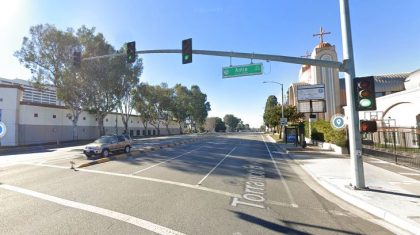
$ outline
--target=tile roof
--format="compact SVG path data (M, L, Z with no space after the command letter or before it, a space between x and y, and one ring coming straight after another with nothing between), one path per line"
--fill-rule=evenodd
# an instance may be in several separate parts
M394 74L378 75L374 76L375 84L375 91L378 92L396 92L405 90L404 86L404 82L406 78L412 73L409 72L405 73L398 73ZM340 90L345 90L345 83L344 78L340 78L339 81Z

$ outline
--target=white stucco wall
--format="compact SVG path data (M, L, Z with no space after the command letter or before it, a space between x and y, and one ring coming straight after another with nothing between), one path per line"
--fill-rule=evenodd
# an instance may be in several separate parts
M376 99L377 109L376 111L380 112L379 115L379 119L394 119L396 126L401 127L417 127L416 119L416 115L420 115L420 87L412 89L408 90L399 92L381 97ZM370 110L365 112L359 112L359 117L369 116Z
M18 122L17 124L18 112L18 108L19 100L22 94L22 91L16 88L0 87L0 107L2 115L1 120L6 126L7 132L5 136L0 140L1 146L12 146L16 144L17 134L17 130Z

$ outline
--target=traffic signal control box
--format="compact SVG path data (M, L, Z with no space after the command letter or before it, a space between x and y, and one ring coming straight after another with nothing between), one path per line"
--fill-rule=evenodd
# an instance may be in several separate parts
M353 83L354 87L355 107L356 111L376 110L376 101L375 88L374 79L373 75L368 77L360 77L354 78Z

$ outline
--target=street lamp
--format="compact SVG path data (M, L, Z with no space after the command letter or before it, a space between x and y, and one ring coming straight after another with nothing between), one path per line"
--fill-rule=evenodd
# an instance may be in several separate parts
M273 81L263 81L263 83L275 83L281 85L281 110L282 114L281 115L283 120L284 116L284 110L283 105L284 107L283 94L283 83L281 83ZM282 123L280 123L282 128L281 138L283 138L283 127Z

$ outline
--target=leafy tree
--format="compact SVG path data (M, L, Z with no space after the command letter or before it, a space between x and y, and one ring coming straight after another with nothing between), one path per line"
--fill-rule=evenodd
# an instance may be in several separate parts
M176 84L174 88L174 93L172 111L173 116L176 121L179 125L180 133L182 133L182 127L183 123L185 123L187 118L189 114L188 113L190 109L189 104L190 106L189 97L189 91L187 87L183 86L180 84Z
M226 114L223 119L223 120L228 127L229 129L229 131L235 131L237 127L240 122L240 119L231 114Z
M276 113L271 110L278 105L277 99L276 96L272 95L270 95L267 99L266 103L263 117L265 125L268 127L275 127L269 124L275 123L275 120L273 120L274 117L272 116Z
M268 123L268 127L272 127L272 128L276 127L280 124L281 112L281 107L277 105L266 110L266 112L264 116L267 118L266 122L266 126Z
M120 113L124 127L125 133L128 133L128 125L130 117L134 108L133 95L136 86L139 82L140 77L143 71L143 63L141 59L137 59L135 63L125 63L124 61L121 61L122 68L121 75L121 80L118 80L122 83L117 90L117 94L116 94L118 102L117 106L117 110ZM126 59L122 57L122 60Z
M157 115L159 124L159 126L161 122L166 128L168 134L170 134L169 125L173 118L172 109L173 109L174 101L174 90L171 88L169 88L167 83L162 83L162 84L155 86L155 93L157 100L156 105ZM158 133L160 133L160 130L158 126Z
M288 122L290 122L294 124L296 124L303 119L304 119L305 116L304 113L301 113L297 112L297 110L296 106L284 106L284 117L288 119Z
M147 134L148 124L154 122L155 119L156 121L157 115L154 103L155 101L153 92L154 88L148 84L146 83L141 83L141 84L137 86L133 94L134 108L140 115L142 119L142 122L146 132Z
M239 122L236 129L238 130L242 130L240 131L245 130L245 126L242 120L240 119L239 118Z
M218 132L224 132L226 130L226 126L222 119L218 117L216 117L215 124L215 131Z
M208 103L207 100L207 95L201 92L200 87L196 85L192 85L189 94L189 102L190 102L188 114L189 114L190 120L191 125L194 126L196 132L197 126L200 127L203 125L208 115L208 111L210 111L211 110L209 101Z
M70 109L72 113L71 117L73 126L73 139L78 139L77 124L79 116L82 111L82 99L85 95L81 88L83 83L82 79L75 70L72 64L73 63L72 56L74 51L80 51L80 45L77 38L74 34L74 30L70 28L65 31L61 31L52 25L47 24L30 27L30 38L26 37L23 38L21 49L14 54L24 66L30 70L33 76L31 80L41 88L48 84L56 87L57 95L59 99L63 100L66 106Z
M110 58L106 58L83 61L82 65L80 69L80 73L87 85L85 87L87 95L84 100L84 105L87 110L95 115L98 121L98 127L100 135L105 135L104 123L104 119L111 111L116 109L119 102L118 97L119 92L123 90L121 80L124 75L125 61L122 57L112 57ZM101 33L95 33L95 28L88 29L84 26L77 30L77 35L83 47L82 57L90 57L113 54L117 51L109 44Z

